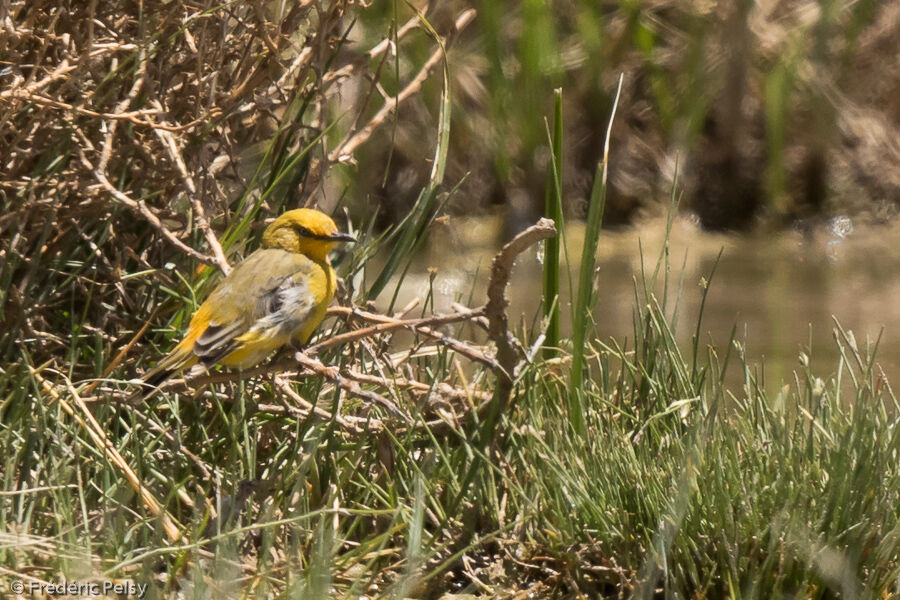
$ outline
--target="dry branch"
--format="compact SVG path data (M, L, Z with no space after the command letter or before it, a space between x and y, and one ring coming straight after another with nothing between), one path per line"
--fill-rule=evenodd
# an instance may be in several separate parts
M278 388L289 398L302 408L300 410L290 406L292 416L306 418L311 411L324 420L328 420L332 418L332 414L308 401L295 391L293 389L288 382L284 381L280 376L275 376L275 382ZM334 417L339 425L345 430L354 434L360 434L363 430L346 418L339 414ZM258 410L264 410L269 409L268 412L274 412L267 404L265 408L257 406Z
M374 131L384 124L390 115L396 111L400 104L418 92L444 57L445 49L449 36L444 37L441 44L431 55L424 65L410 83L395 97L386 98L384 105L369 122L358 131L354 132L343 140L328 156L328 162L342 162L350 159L358 147L367 141ZM471 9L460 14L455 21L454 26L456 32L460 31L470 24L475 17L476 11Z
M519 234L502 248L493 260L488 288L488 301L484 308L484 315L488 318L490 338L498 345L498 360L505 373L505 379L510 380L516 364L515 351L509 339L507 310L508 302L505 294L513 264L517 256L536 243L556 235L556 229L551 219L543 218L534 225Z
M188 171L173 135L169 132L158 128L155 133L163 142L168 153L177 166L189 194L194 211L194 217L198 227L204 234L215 258L216 264L225 276L229 274L231 268L226 258L220 242L211 228L202 203L197 195L197 187Z
M81 417L63 396L34 368L30 368L31 374L41 386L85 431L96 445L122 473L128 483L140 497L143 504L154 516L159 517L166 534L170 542L177 542L181 537L181 528L143 484L106 435L104 431L72 385L67 381L66 386L81 414Z
M554 223L550 219L542 218L534 225L519 234L502 248L493 260L487 294L488 301L484 308L484 314L488 320L490 337L497 346L497 357L500 367L495 372L497 381L494 399L490 408L490 413L485 431L491 435L496 421L507 407L512 391L517 360L508 325L506 290L515 258L532 245L540 241L555 236L557 232Z
M363 390L354 382L349 380L341 374L339 370L333 367L328 367L316 359L306 355L302 352L297 352L294 359L304 368L321 377L334 383L342 389L354 395L379 405L408 423L412 422L408 416L390 401L385 398L367 390Z
M333 307L328 313L361 318L378 324L369 327L333 336L307 349L308 354L315 354L326 348L398 329L406 329L435 339L458 353L492 368L498 366L495 360L476 349L433 328L438 326L476 319L483 314L483 308L418 319L403 320L364 311L355 308Z

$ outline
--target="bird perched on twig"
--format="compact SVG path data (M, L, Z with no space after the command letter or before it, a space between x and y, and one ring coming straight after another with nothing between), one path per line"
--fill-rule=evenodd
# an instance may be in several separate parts
M209 367L217 364L242 369L254 366L286 344L305 344L324 317L336 288L336 275L327 257L336 243L356 241L351 235L339 231L331 218L318 210L302 208L286 212L268 226L263 235L262 246L234 268L206 299L193 316L183 340L152 369L142 377L143 383L156 387L174 373L198 364Z

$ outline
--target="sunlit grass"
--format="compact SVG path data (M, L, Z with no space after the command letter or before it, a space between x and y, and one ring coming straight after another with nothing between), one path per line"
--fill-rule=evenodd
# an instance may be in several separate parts
M416 596L433 589L489 595L530 587L538 595L610 594L761 598L779 594L852 595L868 590L897 593L900 558L900 471L896 462L898 403L874 362L874 348L860 348L849 332L835 330L841 358L831 375L816 375L803 354L795 378L770 397L763 369L748 361L745 343L733 338L725 347L679 347L672 327L675 292L654 295L653 274L667 271L665 251L636 285L634 343L585 337L587 378L582 387L583 434L569 415L570 386L556 357L523 366L509 411L501 417L502 442L497 456L483 451L477 422L434 433L430 428L349 436L332 421L258 412L253 405L274 395L264 377L200 399L167 394L138 409L96 403L95 416L122 455L185 528L186 544L168 542L107 458L25 370L8 368L0 440L6 496L0 506L0 518L6 542L0 550L3 566L26 572L38 558L53 571L73 578L82 573L152 582L156 590L262 595L278 593L381 597ZM212 520L210 511L237 502L242 480L265 482L246 498L246 510L225 522ZM325 393L322 380L300 378L296 391L329 410L339 404L336 390ZM415 362L440 382L452 371L452 357L443 351ZM723 384L728 369L743 372L739 387ZM63 375L44 370L43 376L59 381ZM327 361L339 364L345 357L335 352ZM176 447L161 432L175 435Z

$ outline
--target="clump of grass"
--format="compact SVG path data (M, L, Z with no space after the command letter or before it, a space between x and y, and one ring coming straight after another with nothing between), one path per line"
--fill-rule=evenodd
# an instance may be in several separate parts
M831 377L823 379L809 371L809 357L803 354L795 381L771 396L766 390L765 371L748 363L745 346L734 338L725 349L709 348L698 372L674 341L671 317L653 294L640 297L633 349L620 348L616 342L591 341L598 378L585 387L588 436L580 436L561 407L563 389L548 382L539 368L522 384L527 392L511 427L516 482L526 482L507 514L522 515L519 536L556 549L556 565L571 578L565 589L591 593L619 593L624 585L635 597L723 597L767 598L774 595L896 593L900 550L895 533L899 524L900 471L895 468L897 402L869 353L859 351L849 335L837 328L834 333L842 358ZM722 381L728 364L744 373L742 389L728 389Z

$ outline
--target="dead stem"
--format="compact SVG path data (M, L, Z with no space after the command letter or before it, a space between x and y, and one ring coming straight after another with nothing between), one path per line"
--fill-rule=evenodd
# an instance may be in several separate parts
M135 473L108 438L102 428L70 382L66 381L66 389L72 397L82 416L78 415L63 395L58 392L36 369L29 367L32 375L41 386L88 434L95 444L121 472L132 488L139 496L145 507L155 516L159 517L169 541L174 543L181 539L181 526L173 519L152 494L142 483Z
M375 130L382 126L390 115L396 111L400 104L417 93L422 87L425 82L444 57L445 52L444 47L449 39L449 35L442 39L442 45L434 51L424 65L410 83L395 97L387 97L383 106L368 123L358 131L352 133L341 142L328 154L328 163L343 162L351 159L357 148L368 140ZM461 31L471 23L477 11L471 9L465 11L458 16L454 24L455 32Z

